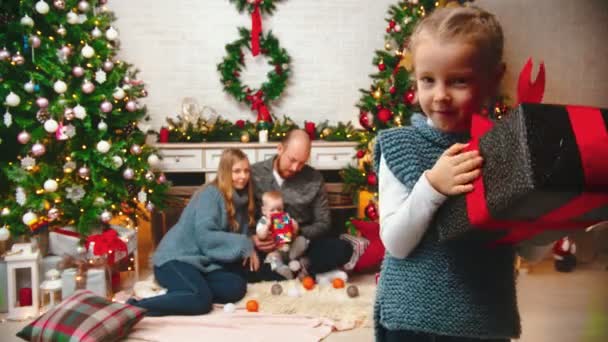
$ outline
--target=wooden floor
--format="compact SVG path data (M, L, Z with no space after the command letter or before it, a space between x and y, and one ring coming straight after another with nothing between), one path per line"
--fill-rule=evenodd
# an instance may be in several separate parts
M551 259L531 267L528 273L522 273L518 278L518 299L522 322L523 335L518 341L527 342L608 342L608 262L604 259L596 258L591 262L581 263L573 273L561 273L554 271ZM139 256L142 274L149 274L148 262L150 253L153 249L149 226L143 224L139 229ZM329 342L346 342L373 341L373 331L367 327L339 333L333 333L325 340ZM0 314L0 341L20 341L14 334L28 322L7 322L3 320L4 314Z

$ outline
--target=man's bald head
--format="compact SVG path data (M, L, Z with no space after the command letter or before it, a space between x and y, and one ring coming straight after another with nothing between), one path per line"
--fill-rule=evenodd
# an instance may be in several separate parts
M274 167L282 178L290 178L299 172L304 166L309 159L311 148L311 143L309 135L303 130L297 129L289 132L284 139L278 146L278 156L275 162Z

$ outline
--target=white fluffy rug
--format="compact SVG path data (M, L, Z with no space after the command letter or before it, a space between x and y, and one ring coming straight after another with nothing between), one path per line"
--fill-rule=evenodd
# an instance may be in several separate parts
M248 285L248 291L245 298L235 305L239 308L244 308L248 300L255 299L259 304L259 311L263 313L288 314L294 314L322 318L327 318L335 322L337 330L346 330L358 327L373 327L373 306L376 286L373 280L368 277L354 282L348 282L345 288L335 289L330 285L317 285L313 290L307 290L302 287L299 281L295 280L278 282L283 288L282 294L278 295L271 294L271 287L276 282L265 282ZM346 288L352 284L357 285L359 292L359 296L354 298L349 297L346 292ZM295 292L300 296L294 297Z

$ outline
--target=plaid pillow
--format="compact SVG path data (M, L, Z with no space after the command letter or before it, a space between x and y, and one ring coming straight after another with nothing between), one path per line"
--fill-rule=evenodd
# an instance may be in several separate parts
M144 317L145 310L134 306L113 302L86 290L78 290L51 309L18 332L17 336L30 341L96 341L116 341L126 336L132 327Z

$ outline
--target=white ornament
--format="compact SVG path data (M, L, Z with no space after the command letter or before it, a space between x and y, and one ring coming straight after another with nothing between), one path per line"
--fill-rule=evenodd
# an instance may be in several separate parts
M104 154L108 152L109 151L111 146L109 142L104 140L102 140L98 142L96 147L99 152Z
M90 58L94 56L95 52L93 48L89 45L87 44L82 48L81 52L82 56L83 56L86 58Z
M236 306L232 303L228 303L224 305L223 310L226 313L234 313L236 310Z
M6 96L5 101L7 106L15 107L19 105L21 100L19 96L13 92L12 91Z
M35 166L36 164L36 160L33 158L29 156L27 156L21 159L21 167L24 169L29 170Z
M147 193L142 189L138 194L138 201L142 203L145 203L147 200Z
M67 33L67 31L63 25L59 25L61 26L57 29L57 33L61 36L65 36Z
M79 104L77 106L73 108L73 110L75 117L82 120L83 119L86 117L87 113L85 108Z
M400 32L401 30L401 26L397 24L394 28L395 32Z
M33 19L26 14L25 16L21 18L20 23L24 26L34 27L34 23Z
M67 22L72 25L79 24L79 18L77 14L71 11L67 13Z
M0 241L7 241L10 237L10 233L6 226L2 226L0 229Z
M45 2L41 0L35 4L35 8L38 13L43 14L47 14L49 11L49 5Z
M123 165L123 161L121 157L119 156L113 156L112 158L114 165L118 168L119 168Z
M90 7L89 3L88 2L83 0L78 3L78 8L81 12L85 12L89 11Z
M37 215L31 211L29 211L23 215L22 218L22 222L27 225L31 224L32 223L38 219Z
M59 126L58 122L53 119L48 119L50 120L45 121L44 126L45 131L46 131L49 133L55 133L59 127Z
M86 22L88 18L86 14L82 14L78 15L78 20L79 24L82 24Z
M24 189L21 187L17 187L16 189L16 193L15 198L16 196L16 201L19 205L23 206L25 204L26 200L26 195Z
M28 81L24 86L24 90L29 93L33 93L35 90L35 83L34 85L33 81Z
M95 74L95 79L99 84L103 84L106 80L106 72L100 69L98 69L98 70Z
M107 223L112 219L112 215L109 211L105 210L101 213L100 217L101 221L105 223Z
M46 192L55 192L58 188L58 184L55 180L51 179L49 179L45 181L43 186Z
M300 297L301 294L298 288L294 287L290 287L287 292L287 295L290 297Z
M112 27L110 27L105 33L106 38L111 41L116 40L118 37L118 31L117 31Z
M95 27L92 31L91 33L94 38L98 38L102 36L103 33L101 31L98 27Z
M10 127L11 126L13 121L12 120L12 114L7 110L4 115L4 124L8 127Z
M106 131L108 129L108 125L103 120L99 122L97 127L98 129L98 130L102 131Z
M125 96L126 95L124 90L122 88L118 87L114 89L113 95L114 99L118 100L122 100Z
M0 215L3 217L8 216L10 213L10 209L6 207L4 207L1 212Z
M132 179L135 175L135 173L133 169L131 168L126 168L123 172L123 178L124 178L128 180Z
M147 159L149 165L153 168L155 168L159 166L160 162L160 158L155 154L150 154Z
M59 80L54 83L53 87L56 93L62 94L66 92L67 90L67 84L64 82L60 80Z

